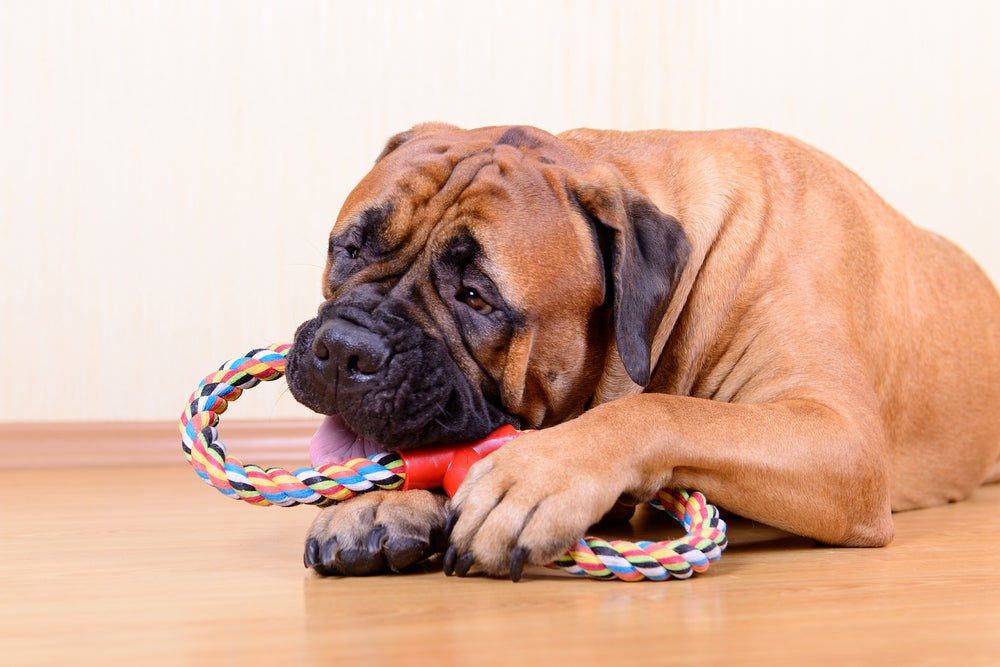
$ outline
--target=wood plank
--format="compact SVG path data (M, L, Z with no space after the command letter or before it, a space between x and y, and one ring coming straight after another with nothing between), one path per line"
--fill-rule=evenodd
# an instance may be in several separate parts
M291 664L308 665L377 664L436 665L627 664L814 665L997 665L1000 608L1000 485L983 487L967 502L897 515L896 541L884 549L828 549L742 520L731 520L729 550L707 573L686 581L627 583L582 580L534 567L520 584L478 577L448 578L439 573L347 579L318 577L301 567L302 540L314 508L255 508L221 496L180 463L170 466L0 471L0 654L9 665L105 664ZM634 534L657 539L676 533L676 526L644 511L634 524Z

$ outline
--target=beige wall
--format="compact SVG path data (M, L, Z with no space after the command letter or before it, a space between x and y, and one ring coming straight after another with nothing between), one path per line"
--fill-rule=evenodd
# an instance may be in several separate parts
M469 126L522 121L556 131L577 126L695 128L757 124L800 136L843 159L913 220L958 240L1000 281L1000 186L1000 2L979 2L672 2L539 0L398 2L76 2L0 0L0 346L5 379L0 385L0 421L173 419L196 381L215 365L255 345L286 338L315 309L327 230L347 190L363 174L387 136L420 120L443 120ZM232 411L244 417L303 416L286 392L274 388L252 392Z

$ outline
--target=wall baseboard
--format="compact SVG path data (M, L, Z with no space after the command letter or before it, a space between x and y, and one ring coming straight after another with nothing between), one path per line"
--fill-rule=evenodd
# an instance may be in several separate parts
M48 422L26 423L0 423L0 469L60 467L86 467L160 465L186 465L176 422ZM272 421L226 420L224 442L228 453L247 463L253 463L266 467L274 465L308 465L309 440L320 424L318 420L278 420Z

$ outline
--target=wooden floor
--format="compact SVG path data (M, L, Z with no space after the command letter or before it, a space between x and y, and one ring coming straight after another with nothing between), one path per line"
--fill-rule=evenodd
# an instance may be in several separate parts
M1000 485L984 487L966 503L897 515L897 537L891 547L875 550L828 549L738 520L731 523L729 551L706 573L688 581L628 583L583 580L543 569L529 571L521 583L481 578L447 578L440 573L353 579L322 579L301 568L301 542L315 508L256 508L226 498L209 489L183 465L66 470L0 470L0 665L69 664L220 665L433 665L592 664L614 660L617 664L820 665L1000 665ZM642 515L637 533L657 539L677 530L668 520Z

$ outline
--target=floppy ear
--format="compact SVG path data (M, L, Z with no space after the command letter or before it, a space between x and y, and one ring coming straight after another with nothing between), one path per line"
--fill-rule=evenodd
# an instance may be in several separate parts
M613 297L613 316L618 352L631 379L641 386L647 386L651 378L650 356L653 340L691 251L691 245L679 222L674 218L661 212L648 197L624 184L621 178L609 169L603 168L592 172L571 187L580 206L595 223L600 251L604 260L606 288Z
M402 145L419 135L436 130L452 130L459 129L455 126L443 123L431 123L418 124L409 130L399 133L390 138L381 152L375 161L377 163L383 159Z

